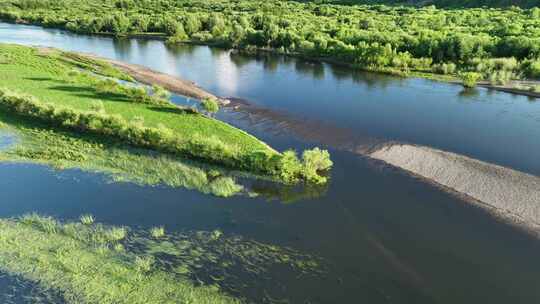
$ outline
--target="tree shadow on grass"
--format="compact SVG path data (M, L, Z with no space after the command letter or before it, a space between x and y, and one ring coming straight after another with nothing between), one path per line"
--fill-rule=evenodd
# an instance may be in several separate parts
M55 81L55 80L49 77L26 77L22 79L28 80L37 81Z
M153 111L160 112L178 114L197 114L199 113L195 110L190 108L176 107L159 107L151 106L153 107L148 107L148 109Z
M52 77L25 77L22 79L27 80L41 82L50 82L62 84L66 84L67 83L65 80L50 78Z
M115 93L105 93L97 92L94 88L86 86L64 85L60 85L58 86L53 86L48 88L48 89L60 91L69 93L71 95L79 97L92 98L100 99L109 101L126 102L133 102L126 96L121 94Z

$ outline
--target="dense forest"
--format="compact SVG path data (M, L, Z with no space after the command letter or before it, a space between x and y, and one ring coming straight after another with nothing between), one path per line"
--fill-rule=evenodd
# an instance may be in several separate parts
M512 78L540 78L540 8L525 9L514 6L507 8L466 8L440 9L433 6L343 5L327 3L274 0L90 0L82 2L75 0L0 0L0 18L6 21L36 24L48 27L63 28L80 33L106 33L119 36L134 34L165 35L170 43L186 42L210 44L250 51L267 50L349 64L363 69L405 74L413 71L455 75L467 75L471 78L482 78L498 83L504 83Z
M515 6L525 8L529 8L537 6L540 6L540 0L318 0L317 3L338 4L379 4L394 5L425 6L434 5L441 8L461 8L484 7L508 7Z

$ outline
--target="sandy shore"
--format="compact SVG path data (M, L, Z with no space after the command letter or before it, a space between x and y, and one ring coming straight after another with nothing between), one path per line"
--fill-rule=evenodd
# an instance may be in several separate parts
M155 71L146 67L105 58L93 56L109 63L130 75L139 82L151 85L159 85L174 93L201 100L207 98L219 100L221 104L228 104L227 100L218 97L210 93L199 87L194 83L171 75Z
M516 95L521 95L536 98L540 98L540 92L537 92L525 89L518 88L521 87L540 86L540 81L513 81L505 85L493 85L486 83L481 83L477 86L493 90L504 92Z
M369 154L371 157L385 162L465 195L475 200L481 205L508 219L538 231L540 227L540 177L527 174L507 168L473 159L460 155L426 147L400 144L394 144L379 149Z
M197 86L194 82L182 79L178 77L156 71L140 65L128 63L95 55L95 54L79 52L80 55L106 62L132 76L135 80L148 85L158 85L163 87L172 92L185 96L201 100L206 98L215 99L223 105L229 104L229 100L216 96ZM36 48L41 55L47 55L56 51L63 52L57 48L36 46Z

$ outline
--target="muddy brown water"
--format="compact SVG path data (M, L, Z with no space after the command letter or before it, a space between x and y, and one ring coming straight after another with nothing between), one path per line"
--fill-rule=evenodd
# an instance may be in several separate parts
M253 134L279 149L325 146L330 149L335 165L329 186L292 202L287 199L290 192L261 183L258 188L276 199L238 197L222 199L187 190L108 183L103 176L73 170L56 172L47 167L25 164L0 164L1 216L13 216L33 211L73 220L83 213L93 213L101 222L140 227L164 225L167 230L220 230L224 232L321 256L328 264L328 274L318 278L297 278L284 273L272 274L277 279L245 282L249 287L239 294L254 303L268 302L269 298L287 299L292 303L539 303L540 244L538 240L457 197L408 174L352 152L384 142L403 142L437 148L535 175L540 175L540 162L535 151L540 151L540 103L528 98L480 89L465 91L459 86L418 79L401 79L277 56L248 57L202 46L181 46L170 48L159 41L80 36L61 31L29 26L0 24L0 41L30 45L41 45L82 52L138 64L195 82L215 95L243 99L243 105L226 107L216 116ZM194 103L186 98L174 96L177 103Z

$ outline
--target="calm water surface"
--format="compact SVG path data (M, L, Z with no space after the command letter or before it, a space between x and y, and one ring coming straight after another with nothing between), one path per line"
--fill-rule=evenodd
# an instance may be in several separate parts
M458 86L418 79L402 79L366 73L277 56L249 57L201 46L166 47L161 41L125 40L82 36L35 27L0 24L0 41L30 45L41 45L91 53L142 65L191 80L220 96L240 98L250 106L222 110L217 117L252 133L279 149L325 146L331 150L335 165L330 184L322 196L288 203L260 198L237 197L228 199L217 198L187 190L108 183L104 177L75 170L56 172L46 167L31 165L0 164L1 216L12 216L32 211L53 215L65 219L74 219L83 213L92 213L102 222L141 227L164 225L169 230L207 230L220 229L225 232L322 256L328 262L328 275L321 279L300 279L283 277L273 282L249 282L251 291L242 295L258 303L267 290L274 298L287 298L294 303L539 303L540 243L455 197L397 170L389 168L351 152L363 146L386 141L406 142L431 146L540 175L540 162L535 151L540 151L540 103L530 99L481 89L464 91Z

